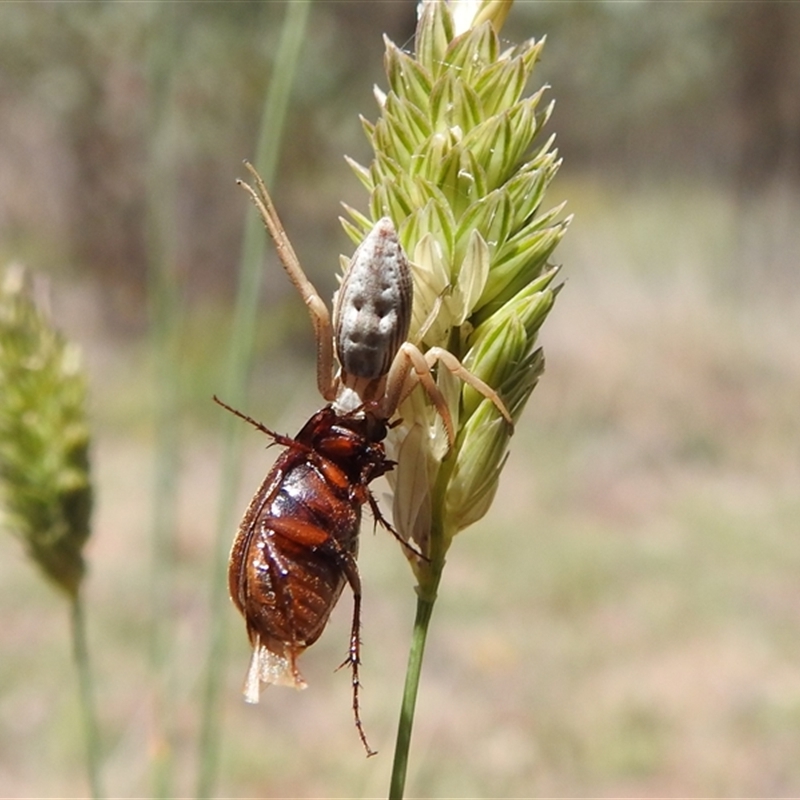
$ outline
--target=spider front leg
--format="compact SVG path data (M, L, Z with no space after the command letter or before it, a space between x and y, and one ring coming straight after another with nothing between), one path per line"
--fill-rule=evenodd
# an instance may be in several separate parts
M317 383L319 391L325 400L332 401L336 398L337 389L334 373L333 342L330 313L324 301L304 272L262 179L250 162L245 161L245 166L252 175L256 185L255 189L239 179L237 183L249 193L274 243L279 257L289 278L300 294L309 311L314 329L317 349Z
M493 403L504 418L513 428L513 420L503 401L494 389L464 367L452 353L440 347L432 347L424 354L412 342L405 342L400 346L388 374L386 383L384 412L387 418L392 415L400 404L418 384L422 385L443 421L451 448L455 442L455 432L452 418L441 390L437 386L431 374L431 370L437 363L441 363L454 375L473 388Z

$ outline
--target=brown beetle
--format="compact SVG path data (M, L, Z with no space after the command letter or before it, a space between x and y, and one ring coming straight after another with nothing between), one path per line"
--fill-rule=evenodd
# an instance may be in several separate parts
M369 503L376 520L392 530L381 515L367 484L392 468L393 462L386 459L383 443L388 428L383 421L368 412L341 414L329 406L315 413L294 439L278 434L214 398L219 403L285 447L252 500L244 516L231 551L228 578L231 598L245 619L253 653L244 689L247 702L258 702L261 682L305 688L306 684L296 664L297 657L319 638L346 582L353 592L353 613L348 656L341 666L350 665L352 671L353 709L358 732L368 754L372 756L361 722L359 708L360 621L361 585L356 561L362 505Z

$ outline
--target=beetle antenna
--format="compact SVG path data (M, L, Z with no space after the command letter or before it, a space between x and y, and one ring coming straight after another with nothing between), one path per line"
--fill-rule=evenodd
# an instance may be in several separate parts
M259 431L275 439L281 439L282 437L251 417L236 409L235 409L223 401L217 396L213 394L213 401L241 419L249 423Z

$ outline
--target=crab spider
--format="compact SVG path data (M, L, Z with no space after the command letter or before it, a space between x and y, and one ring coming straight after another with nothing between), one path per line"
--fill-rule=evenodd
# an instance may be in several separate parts
M453 354L441 347L433 347L423 353L416 344L407 340L410 325L413 295L411 270L392 221L387 217L379 219L356 250L334 299L332 319L325 303L304 273L263 181L253 166L244 162L255 182L255 189L241 180L237 181L250 195L272 239L285 270L308 308L314 329L317 348L317 382L320 393L339 413L347 413L368 405L380 419L389 420L417 384L421 384L443 421L451 447L455 442L455 430L447 404L431 373L434 366L440 364L492 402L510 425L514 423L503 401L489 385L467 370ZM340 368L334 373L334 354Z

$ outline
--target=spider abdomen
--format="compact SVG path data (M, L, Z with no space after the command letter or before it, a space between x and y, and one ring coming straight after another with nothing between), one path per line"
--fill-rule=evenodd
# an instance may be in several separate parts
M355 252L335 299L333 316L335 351L344 374L372 380L386 375L400 346L407 338L410 324L413 298L412 276L408 260L398 239L394 224L387 216L377 222Z

